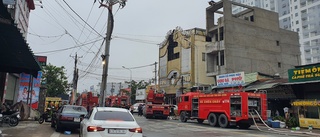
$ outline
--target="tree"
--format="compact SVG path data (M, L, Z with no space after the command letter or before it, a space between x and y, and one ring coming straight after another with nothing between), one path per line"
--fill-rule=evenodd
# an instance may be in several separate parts
M46 83L45 84L47 88L47 96L50 97L55 97L60 94L66 94L66 93L68 86L67 82L68 83L66 75L64 71L64 66L59 67L55 66L54 66L49 63L47 66L43 67L43 70L42 83Z
M132 86L131 89L131 94L130 99L131 97L131 102L129 103L131 103L135 102L136 90L138 89L142 89L147 88L145 87L151 84L150 82L145 82L147 81L142 80L138 82L137 82L133 80L132 79L131 83L126 81L125 83L127 83L131 85Z

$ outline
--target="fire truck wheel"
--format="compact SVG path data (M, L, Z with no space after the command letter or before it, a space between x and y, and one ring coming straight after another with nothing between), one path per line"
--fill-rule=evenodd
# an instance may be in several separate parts
M217 118L216 114L212 113L210 113L208 117L208 121L211 127L212 126L216 126L217 122Z
M181 122L187 122L186 113L185 111L182 111L180 115L180 118Z
M224 128L228 127L228 123L229 125L228 120L225 114L221 114L218 119L218 120L220 127Z
M200 125L201 124L205 121L202 119L197 119L197 121Z

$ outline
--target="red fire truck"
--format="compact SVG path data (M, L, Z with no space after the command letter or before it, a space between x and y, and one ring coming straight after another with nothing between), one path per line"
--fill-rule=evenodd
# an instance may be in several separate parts
M120 95L118 96L110 96L106 98L106 106L113 107L127 107L129 104L129 97L126 95Z
M98 95L92 92L84 92L77 98L76 102L76 105L83 106L88 109L91 110L94 105L98 105L98 101L99 99Z
M170 112L170 105L166 104L164 104L164 94L162 93L157 93L155 90L151 89L150 89L147 96L147 100L146 104L144 108L144 115L147 119L152 118L161 118L165 119L169 116Z
M253 119L258 120L260 115L264 121L267 119L267 102L266 93L262 93L254 92L256 93L244 92L236 92L214 93L206 94L198 91L196 92L189 92L180 96L178 99L178 114L180 114L180 120L183 122L187 122L188 119L196 119L199 123L203 123L204 120L208 120L209 124L212 126L219 126L224 128L232 126L239 126L239 128L246 129L250 127L253 123ZM256 110L259 114L259 115L255 112Z

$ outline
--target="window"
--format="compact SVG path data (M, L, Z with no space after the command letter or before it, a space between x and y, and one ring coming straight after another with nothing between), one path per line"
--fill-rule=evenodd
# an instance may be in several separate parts
M312 50L312 54L317 54L319 51L319 49L317 48L313 48Z
M189 101L189 97L187 96L185 96L184 99L185 102Z
M278 68L281 68L281 62L278 62Z
M207 54L203 53L202 54L202 61L205 61L205 55Z
M65 106L63 110L61 111L64 113L72 113L83 114L87 114L87 111L84 107L80 106Z
M208 36L206 36L206 42L212 42L212 38Z
M299 24L299 21L297 19L296 24Z
M220 54L220 62L221 64L219 65L224 66L225 63L224 58L224 52L223 50Z
M293 8L297 9L299 7L297 5Z
M299 28L298 29L297 27L296 32L299 32Z
M253 22L254 22L254 16L252 16L254 15L250 16L250 21Z
M94 120L102 120L106 121L111 120L129 121L134 121L133 117L129 114L131 113L126 112L116 111L99 111L95 113Z
M298 13L295 13L295 17L299 16L298 15Z
M276 41L276 45L279 46L279 41Z
M306 63L312 63L311 58L307 58L306 61Z
M309 50L308 48L306 51L305 49L305 54L310 54L311 52L310 48Z

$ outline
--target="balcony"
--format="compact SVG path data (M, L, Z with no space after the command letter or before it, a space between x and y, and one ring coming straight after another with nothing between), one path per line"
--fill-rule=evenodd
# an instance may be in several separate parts
M225 41L220 41L216 42L212 42L206 45L206 53L215 53L220 50L224 50L225 49L224 42Z

